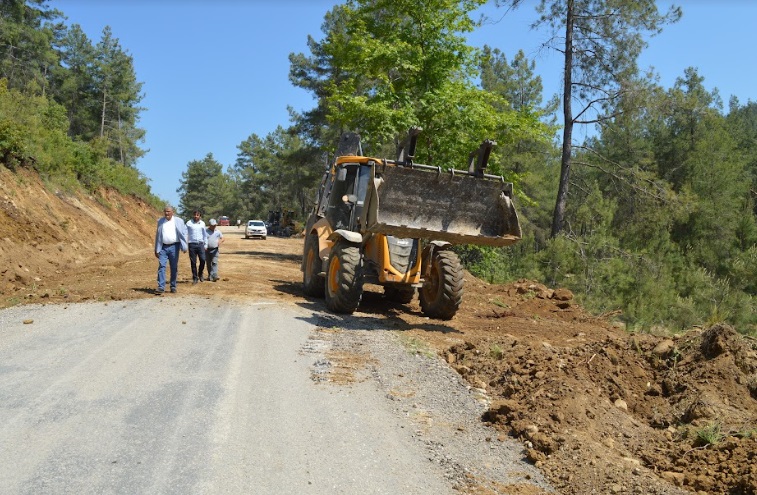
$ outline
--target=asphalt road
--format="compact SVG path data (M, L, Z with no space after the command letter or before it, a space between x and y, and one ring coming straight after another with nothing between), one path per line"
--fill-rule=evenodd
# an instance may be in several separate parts
M16 307L0 311L0 493L19 494L182 494L205 493L261 494L455 494L438 465L428 462L427 453L389 409L380 391L367 382L344 387L326 386L311 380L314 353L304 351L315 327L298 308L263 302L245 305L204 298L167 296L121 302Z

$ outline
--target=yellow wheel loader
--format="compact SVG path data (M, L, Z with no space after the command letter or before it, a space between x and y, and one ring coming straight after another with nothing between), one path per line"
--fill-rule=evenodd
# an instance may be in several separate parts
M463 270L456 254L451 250L452 244L507 246L521 239L521 230L512 199L512 184L504 181L502 177L484 173L494 141L486 140L469 157L469 170L446 170L413 162L419 128L412 128L400 147L396 161L363 156L358 134L350 133L341 136L336 160L323 177L313 210L306 223L302 265L304 293L311 296L325 296L327 309L339 313L352 313L359 307L365 283L382 285L386 299L403 304L412 301L417 289L423 314L433 318L450 319L456 314L463 298Z

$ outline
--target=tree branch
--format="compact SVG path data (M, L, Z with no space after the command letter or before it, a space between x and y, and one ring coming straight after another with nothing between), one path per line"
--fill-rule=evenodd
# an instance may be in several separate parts
M580 149L589 152L601 160L614 166L637 179L649 185L651 191L646 188L639 187L638 183L604 168L597 164L576 160L575 163L596 169L615 179L619 182L627 184L634 190L658 201L664 204L670 203L670 197L666 190L658 185L655 181L647 178L637 176L634 171L602 155L592 148L581 145L574 145L574 148Z

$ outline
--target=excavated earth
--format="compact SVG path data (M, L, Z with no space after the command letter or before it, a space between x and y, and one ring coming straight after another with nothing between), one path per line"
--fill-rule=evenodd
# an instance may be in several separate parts
M628 333L608 315L596 316L585 312L567 289L551 288L526 279L504 285L491 285L466 273L465 297L461 309L452 321L434 321L423 316L416 300L405 306L385 302L378 287L369 287L355 317L386 318L387 327L424 343L488 400L489 407L480 420L494 426L502 437L512 436L522 442L528 460L536 465L560 494L614 493L657 494L689 493L710 494L757 494L757 341L722 323L673 335ZM22 170L13 174L0 166L0 308L31 303L56 304L93 300L102 301L154 297L156 261L152 253L154 227L160 212L142 201L103 190L96 196L74 195L46 187L37 176ZM250 300L262 297L288 303L322 303L305 298L300 288L302 238L245 240L236 227L223 227L227 240L221 252L221 282L192 285L186 254L181 259L178 295L192 294L225 299Z

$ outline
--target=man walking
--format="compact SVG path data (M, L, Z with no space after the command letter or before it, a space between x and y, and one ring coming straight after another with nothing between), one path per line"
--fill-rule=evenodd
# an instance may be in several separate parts
M207 231L207 263L209 275L209 280L214 282L218 281L218 269L219 251L220 245L224 242L223 235L220 230L217 229L217 222L213 217L209 221L209 225Z
M192 274L193 278L193 285L204 281L203 277L206 260L207 236L205 223L201 219L201 213L198 209L193 212L193 218L186 223L189 247L188 248ZM199 256L199 272L197 265L197 259Z
M176 288L179 252L186 252L188 248L187 245L187 230L184 221L180 218L174 216L174 211L173 207L169 205L165 205L164 210L164 216L158 220L155 238L155 255L159 262L157 277L157 286L156 295L162 295L165 291L166 273L166 264L170 264L170 291L173 293L178 292Z

